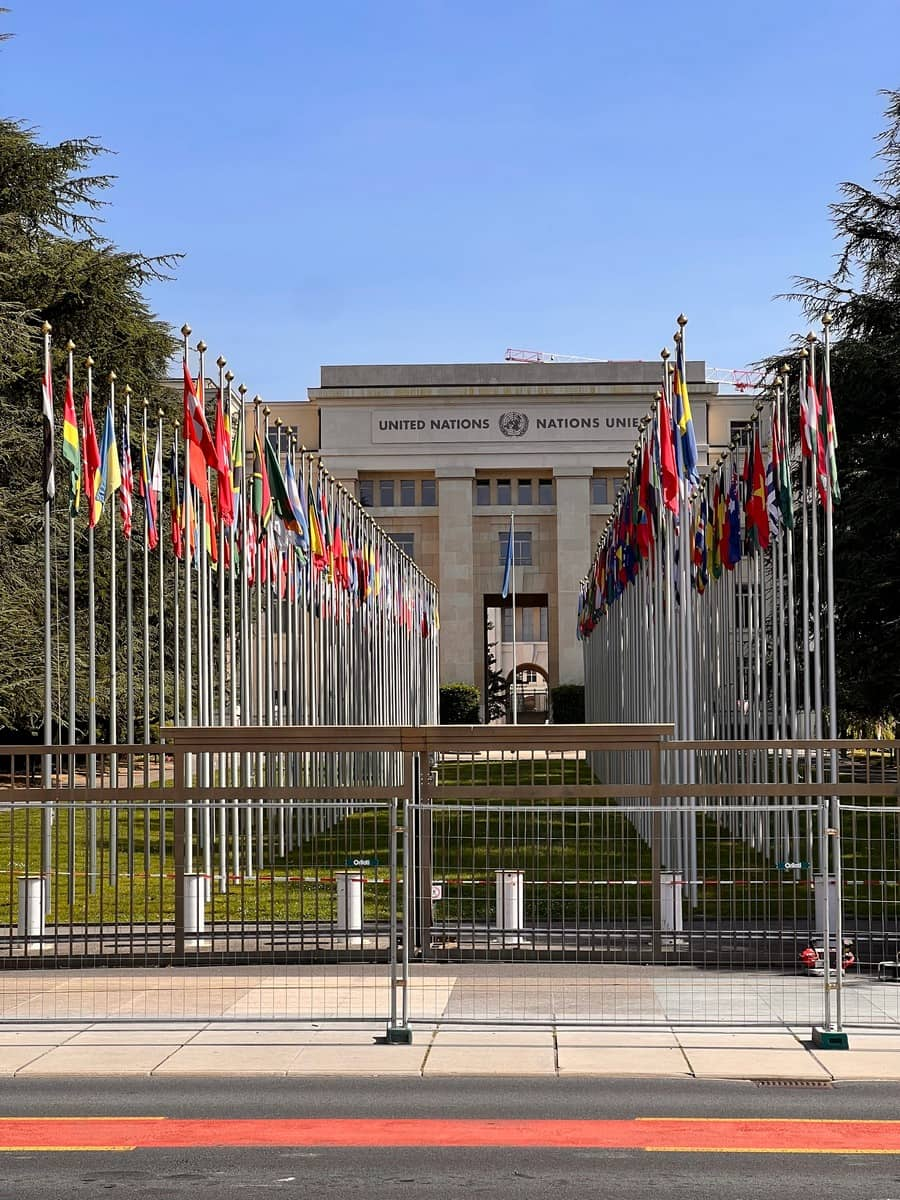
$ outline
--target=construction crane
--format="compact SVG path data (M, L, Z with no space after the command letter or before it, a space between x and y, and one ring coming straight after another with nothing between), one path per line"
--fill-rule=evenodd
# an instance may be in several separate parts
M728 384L741 393L746 391L755 392L760 390L766 385L765 373L759 369L743 368L739 369L706 367L706 382ZM504 361L524 363L569 363L610 361L597 358L568 355L538 350L507 348Z
M533 363L568 362L592 362L605 361L597 358L573 356L537 350L518 349L508 348L505 354L505 361L510 362Z

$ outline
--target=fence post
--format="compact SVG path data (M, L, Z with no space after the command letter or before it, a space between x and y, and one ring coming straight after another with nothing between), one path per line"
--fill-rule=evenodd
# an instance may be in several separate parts
M416 792L417 757L411 753L404 753L403 760L407 794L403 796L402 823L398 825L398 798L391 800L390 814L390 899L391 981L390 1020L386 1032L387 1044L412 1044L412 1033L408 1021L409 946L411 933L409 834L410 823L413 818L411 808ZM400 862L401 857L403 871L399 939L398 934L398 890Z
M650 802L652 807L651 822L651 913L652 941L651 956L653 961L660 961L662 957L662 857L661 853L663 829L660 788L661 780L661 760L662 750L661 737L650 745Z
M185 906L184 887L185 865L185 836L186 828L184 802L185 777L183 748L176 744L173 749L173 851L175 882L175 957L183 957L185 953Z

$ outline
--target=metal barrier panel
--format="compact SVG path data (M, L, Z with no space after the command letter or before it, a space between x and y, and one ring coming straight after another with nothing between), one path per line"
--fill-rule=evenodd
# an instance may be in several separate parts
M393 1011L397 917L396 868L389 855L403 775L399 755L303 753L229 754L225 762L170 754L158 748L117 748L115 752L55 756L50 788L40 787L43 754L7 759L0 799L0 853L4 876L0 890L0 1020L206 1019L389 1019ZM187 787L190 772L205 784Z
M835 903L840 903L842 973L837 979L841 1022L846 1026L900 1026L900 810L897 794L899 748L895 743L844 754L841 764L841 780L867 789L867 796L842 797L836 826L841 836L835 849L836 867Z

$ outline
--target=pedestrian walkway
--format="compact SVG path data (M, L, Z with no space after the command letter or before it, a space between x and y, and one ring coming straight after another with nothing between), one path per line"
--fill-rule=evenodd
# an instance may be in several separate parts
M810 1028L731 1029L639 1028L432 1026L416 1027L413 1045L387 1045L383 1031L370 1023L324 1024L305 1022L250 1024L195 1022L84 1024L6 1024L0 1027L0 1077L32 1078L53 1076L116 1077L139 1076L426 1076L687 1077L823 1084L854 1080L900 1080L900 1033L852 1033L850 1051L824 1051L810 1046Z

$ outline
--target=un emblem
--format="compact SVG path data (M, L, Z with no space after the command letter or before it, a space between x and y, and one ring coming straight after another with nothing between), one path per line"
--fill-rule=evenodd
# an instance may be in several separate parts
M499 419L499 429L504 436L511 438L518 438L524 436L529 426L529 420L526 414L518 411L509 411L502 414Z

